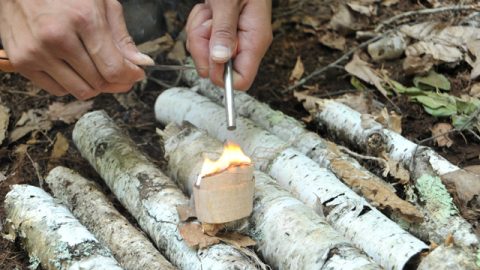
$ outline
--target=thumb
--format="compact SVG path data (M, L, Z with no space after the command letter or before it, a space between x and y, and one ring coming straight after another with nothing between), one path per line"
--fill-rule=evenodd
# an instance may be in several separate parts
M225 63L230 59L236 50L237 42L237 31L239 16L241 9L240 5L236 3L241 1L229 1L221 0L219 1L210 1L209 0L213 16L212 21L212 30L210 40L210 56L213 61L217 63Z
M124 57L133 63L137 65L153 65L154 61L149 56L142 53L137 49L133 40L129 34L127 28L125 20L123 14L123 9L120 3L116 0L106 0L105 5L106 15L109 26L112 32L113 38L117 46Z

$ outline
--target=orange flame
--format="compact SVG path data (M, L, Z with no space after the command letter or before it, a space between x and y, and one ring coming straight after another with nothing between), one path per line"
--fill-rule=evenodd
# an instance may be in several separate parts
M232 142L227 142L224 147L223 151L219 159L215 161L213 161L207 158L205 159L199 176L196 184L199 185L202 177L213 174L223 171L227 169L231 166L236 166L247 165L251 164L251 159L244 154L240 146Z

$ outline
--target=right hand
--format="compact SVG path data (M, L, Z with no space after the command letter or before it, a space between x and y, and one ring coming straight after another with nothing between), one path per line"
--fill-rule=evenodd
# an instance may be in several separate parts
M145 75L144 71L136 65L146 65L153 64L153 60L147 56L139 52L128 33L123 15L122 5L116 0L72 0L68 1L48 0L0 0L0 35L3 45L12 64L16 70L35 84L53 94L59 96L70 94L81 100L89 99L103 92L114 93L128 91L136 81L142 80Z

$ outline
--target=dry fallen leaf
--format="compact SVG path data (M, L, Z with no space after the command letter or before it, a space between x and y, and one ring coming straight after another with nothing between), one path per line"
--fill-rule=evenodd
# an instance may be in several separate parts
M421 41L410 45L406 48L405 53L407 57L421 57L424 55L431 55L433 59L449 63L454 63L463 60L463 54L461 50L455 47L450 46L431 42Z
M53 148L50 158L54 160L58 159L65 155L67 153L69 146L68 140L67 140L61 132L57 132L54 145Z
M210 236L216 236L221 230L225 228L225 225L223 224L218 224L202 223L202 232Z
M7 130L10 117L10 109L5 106L1 104L0 105L0 146L3 142L3 141L5 138ZM1 103L1 99L0 101Z
M190 205L179 205L176 207L179 217L180 221L184 222L188 220L196 217L195 209L194 208L189 206Z
M342 95L340 98L335 99L335 101L342 103L354 109L362 114L368 114L370 111L370 107L368 103L368 100L365 94L361 92L358 93Z
M346 40L344 37L332 32L327 32L319 38L319 42L324 45L330 48L335 49L342 51L345 50L346 44Z
M393 187L385 182L371 176L358 170L348 161L341 158L333 160L330 164L331 168L337 176L343 180L347 185L351 187L362 195L375 205L382 209L388 208L397 213L398 213L411 222L419 222L423 220L423 215L415 206L397 196Z
M420 75L427 74L437 62L431 55L425 54L427 55L417 56L408 56L404 59L403 64L403 69L407 75L418 74Z
M433 136L436 143L439 147L450 147L453 145L453 141L449 136L448 132L450 132L453 128L452 124L446 123L437 123L431 128L432 136Z
M292 72L290 76L289 81L292 83L298 81L302 76L304 72L304 66L303 64L300 56L298 56L297 59L296 63Z
M243 235L237 232L227 232L229 233L222 234L217 237L221 240L221 241L234 246L238 248L242 248L256 245L255 241L249 237L245 235Z
M382 84L383 80L378 76L376 71L374 71L368 63L364 61L356 54L355 54L350 62L345 66L345 70L352 75L353 75L366 82L376 86L376 87L386 98L387 92Z
M153 56L160 54L160 53L168 51L174 44L174 40L172 38L169 34L165 34L165 35L154 40L150 41L148 41L137 46L140 52Z
M75 101L65 104L66 103L55 102L50 105L47 113L51 121L55 121L59 120L69 124L73 123L81 117L85 113L90 110L93 106L93 101Z
M354 15L348 7L342 4L341 3L338 7L334 7L334 14L331 18L329 25L330 28L342 34L346 34L355 31L360 30L365 27L368 23L368 17L357 13Z
M381 111L374 114L374 119L388 129L392 130L400 135L402 131L402 127L401 123L402 117L393 111L389 112L388 112L386 107L384 107Z
M184 62L187 56L185 49L184 42L180 40L177 40L174 45L171 51L168 53L167 58L171 60L178 61L176 62L182 63Z
M478 39L467 42L467 46L471 54L475 57L475 61L472 61L471 66L472 66L472 70L470 78L472 79L476 79L480 74L480 38Z
M375 4L373 3L368 3L372 1L365 2L367 1L349 1L349 2L347 5L354 11L359 13L371 17L369 16L376 15L377 13L377 8Z
M480 216L480 174L475 173L465 170L458 170L453 172L445 174L441 176L442 181L446 186L448 191L452 194L457 205L459 205L462 213L465 217L471 220L479 220Z
M480 83L476 83L472 85L469 93L470 95L471 96L476 98L480 98Z
M382 0L382 4L381 2L382 5L387 7L398 4L399 0Z
M388 166L386 173L390 174L393 177L401 184L405 185L405 184L409 183L410 179L410 172L400 163L392 159L390 159L386 153L381 153L381 158L385 159L387 162Z
M12 143L18 140L33 131L46 131L51 130L52 124L45 110L37 109L33 109L22 113L22 115L15 125L15 129L11 132L9 138Z
M301 92L299 91L294 91L294 96L298 101L303 103L304 108L312 114L316 112L318 109L322 101L320 98L313 96L307 94L308 91Z
M210 246L214 245L220 242L220 238L213 236L209 236L203 233L201 224L197 223L187 223L179 226L179 230L182 237L186 242L189 247L203 249Z

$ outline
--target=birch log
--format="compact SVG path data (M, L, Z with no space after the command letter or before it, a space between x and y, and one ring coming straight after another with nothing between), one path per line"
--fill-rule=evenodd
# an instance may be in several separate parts
M224 109L208 99L185 88L174 88L165 91L158 97L155 106L156 118L163 123L173 122L180 124L184 121L188 121L199 127L206 129L210 134L222 140L230 139L240 144L245 152L254 160L256 168L264 171L271 175L280 185L287 189L306 204L317 209L324 208L327 220L348 239L363 250L382 266L391 269L403 269L409 260L421 251L427 248L425 244L400 228L397 224L387 218L346 186L328 170L320 167L315 162L296 150L289 148L289 144L281 140L277 137L258 127L251 121L242 117L237 117L237 129L233 131L228 131L225 125Z
M316 119L321 125L326 127L331 133L371 154L375 154L385 151L389 157L409 169L420 197L424 200L425 208L428 212L426 223L431 224L432 230L420 232L428 234L428 238L432 241L439 243L443 242L451 233L457 244L468 247L478 245L479 241L472 229L471 225L460 216L457 208L447 190L441 181L442 177L459 170L459 168L450 163L429 147L420 146L408 140L402 136L390 130L384 128L378 123L371 120L365 121L360 113L343 104L330 100L318 101L319 111L316 115ZM460 182L465 180L462 176L454 180ZM473 200L480 199L480 196L472 196ZM477 181L479 177L474 177Z
M11 191L6 195L5 204L7 222L6 227L13 236L21 239L30 256L31 269L36 269L40 263L45 270L74 270L78 269L87 270L118 270L122 269L113 257L110 251L101 244L72 214L65 206L59 204L46 192L39 188L27 185L14 185Z
M314 211L292 196L286 191L280 187L267 175L259 171L254 171L256 185L254 199L254 209L250 221L253 225L249 231L251 236L257 241L258 248L267 263L277 269L381 269L375 263L332 228L321 215L316 215ZM191 194L193 185L199 175L202 164L206 155L215 161L223 151L223 144L205 133L189 125L180 128L174 124L168 126L163 133L165 152L171 177L183 188L184 192Z
M242 250L226 244L217 244L206 249L197 251L190 249L181 236L177 228L179 221L176 206L188 204L188 200L175 184L156 167L144 154L140 152L132 140L124 134L108 115L102 111L95 111L84 115L77 123L73 132L73 140L80 152L90 163L105 181L112 191L123 205L134 217L142 228L151 238L159 249L173 264L182 269L262 269L266 267L252 251Z
M146 236L131 225L128 220L119 213L110 202L106 196L101 192L94 182L89 181L73 170L59 166L50 171L46 180L55 197L61 200L86 227L104 244L109 247L117 261L127 270L154 270L163 269L170 270L175 269L159 252L146 237Z
M258 125L268 131L285 141L290 142L292 146L318 163L321 167L325 167L331 170L336 176L353 189L357 191L366 198L369 202L382 209L387 208L400 215L408 221L418 222L423 220L423 214L413 205L398 197L393 187L359 164L357 160L337 150L336 145L322 138L317 134L306 129L303 124L293 118L272 109L267 105L258 101L251 96L243 92L235 92L235 105L237 113L242 116L249 118ZM194 89L203 95L220 104L224 97L224 91L215 85L208 79L203 79L199 77L195 70L189 70L184 73L184 79L192 85L198 85Z

